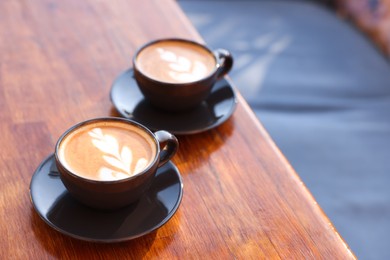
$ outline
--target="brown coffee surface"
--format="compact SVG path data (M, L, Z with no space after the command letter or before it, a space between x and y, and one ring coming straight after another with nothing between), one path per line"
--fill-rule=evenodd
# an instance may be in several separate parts
M151 78L159 81L171 83L180 83L193 82L201 79L207 76L215 69L216 63L215 59L212 53L197 45L186 42L176 41L162 41L148 46L139 53L136 59L136 63L138 68L142 73Z
M129 124L118 122L100 122L82 126L66 136L61 143L59 149L59 159L64 166L73 173L82 177L94 180L104 180L108 181L122 179L129 177L138 173L145 169L151 162L155 156L156 152L156 148L153 138L141 129Z

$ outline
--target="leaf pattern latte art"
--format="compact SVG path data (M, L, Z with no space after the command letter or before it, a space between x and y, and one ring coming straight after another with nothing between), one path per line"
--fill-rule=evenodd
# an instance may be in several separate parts
M163 48L157 48L157 51L160 56L161 60L167 62L170 69L168 74L172 79L183 82L197 80L201 78L207 74L207 69L205 65L201 62L196 60L192 61L184 56L180 56L171 51L167 50Z
M112 168L101 167L98 172L100 180L113 180L122 179L136 174L144 169L148 162L145 158L141 158L135 163L134 172L131 171L133 160L133 156L132 151L128 146L124 146L120 149L117 139L110 135L102 133L104 132L99 128L95 128L87 133L92 137L92 142L94 146L104 153L103 157L104 161L108 163Z

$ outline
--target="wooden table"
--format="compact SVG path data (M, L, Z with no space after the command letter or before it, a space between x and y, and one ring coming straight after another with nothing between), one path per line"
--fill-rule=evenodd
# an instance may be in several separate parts
M203 41L174 1L168 0L140 1L136 0L97 1L87 0L52 1L48 0L30 1L0 1L0 131L2 135L0 139L0 186L1 190L0 259L97 258L131 258L194 259L207 258L230 259L270 258L275 259L346 259L354 256L299 178L267 134L242 97L238 96L238 106L232 117L218 128L199 134L179 137L181 145L180 151L173 161L181 172L184 185L184 195L180 208L171 220L161 228L151 234L126 242L110 244L91 243L68 237L50 228L36 213L30 200L29 185L33 172L43 159L53 152L55 143L62 132L75 123L90 118L117 114L109 99L110 86L116 76L131 65L131 57L140 45L150 40L165 37L180 37Z

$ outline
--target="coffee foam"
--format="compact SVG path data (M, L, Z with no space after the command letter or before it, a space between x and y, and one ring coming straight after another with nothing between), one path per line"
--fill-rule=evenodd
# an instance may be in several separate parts
M135 175L148 167L155 157L157 149L153 139L149 134L135 126L120 122L99 122L85 125L75 130L66 136L61 143L59 149L59 158L61 162L68 170L77 175L89 179L106 181L123 179Z
M197 81L207 76L215 69L216 63L215 59L212 53L197 45L186 42L176 41L161 41L148 46L139 53L136 59L137 67L142 73L151 78L159 81L171 83L184 83Z

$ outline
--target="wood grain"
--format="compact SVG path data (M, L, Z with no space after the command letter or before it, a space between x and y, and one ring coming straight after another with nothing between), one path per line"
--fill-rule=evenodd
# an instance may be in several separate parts
M174 161L182 174L184 185L184 197L179 210L167 224L151 234L128 242L113 244L100 244L81 241L63 235L46 225L34 210L29 197L29 185L33 172L42 160L53 151L56 140L68 127L82 120L100 116L117 115L109 99L110 85L116 76L131 65L131 57L140 45L151 40L164 37L180 37L203 41L173 0L140 1L134 0L95 1L89 0L54 1L50 0L28 1L10 1L0 1L0 50L1 54L0 69L0 170L0 215L0 259L50 259L54 258L73 259L131 259L150 258L173 259L269 259L348 259L354 256L322 211L306 188L240 95L237 110L227 122L209 132L188 136L179 136L180 150Z

